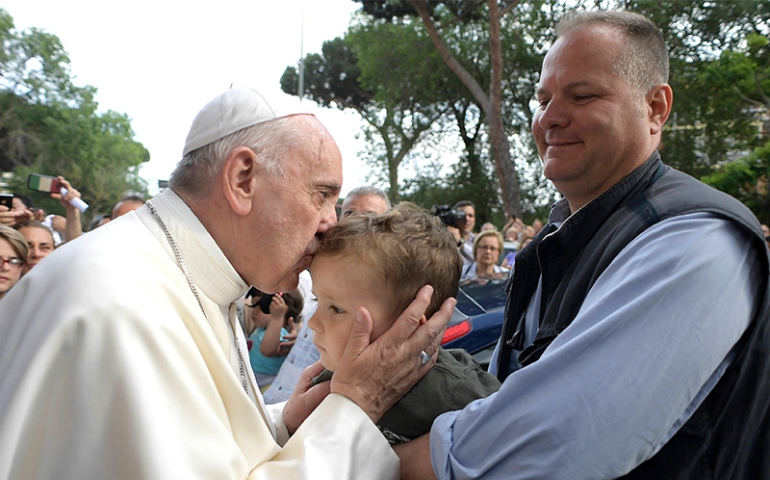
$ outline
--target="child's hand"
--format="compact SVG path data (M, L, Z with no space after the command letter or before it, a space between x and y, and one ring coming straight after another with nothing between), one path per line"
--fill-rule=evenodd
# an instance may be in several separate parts
M281 292L277 292L273 297L270 304L270 309L271 321L276 321L280 320L281 324L283 324L285 316L288 310L288 306L286 304Z
M279 355L283 356L288 355L290 350L296 342L298 334L298 330L293 318L289 316L287 328L289 330L289 334L281 337L281 341L279 345Z

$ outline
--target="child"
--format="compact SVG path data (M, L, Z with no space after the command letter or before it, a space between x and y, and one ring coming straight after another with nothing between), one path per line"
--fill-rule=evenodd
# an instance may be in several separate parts
M352 216L343 219L323 236L310 268L314 293L318 301L316 312L308 321L325 370L313 383L329 380L344 350L358 307L366 307L373 321L372 341L388 330L414 298L418 290L427 283L434 287L433 297L422 321L437 311L446 298L457 294L462 262L452 236L440 220L412 204L405 201L383 215ZM436 364L406 395L379 420L378 426L391 444L403 443L429 432L434 419L442 413L462 408L473 400L488 396L501 386L496 377L483 371L468 353L462 350L439 350Z
M249 337L251 343L249 354L250 362L258 384L263 389L270 384L277 374L289 351L282 343L291 330L295 330L294 321L299 322L303 304L302 297L298 291L268 295L264 294L253 287L249 292L252 300L251 305L251 318L256 328Z

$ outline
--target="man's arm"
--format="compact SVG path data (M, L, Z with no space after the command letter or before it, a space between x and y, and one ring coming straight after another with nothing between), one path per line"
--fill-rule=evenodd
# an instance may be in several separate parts
M416 439L393 447L401 462L401 480L437 480L431 464L430 455L430 434L428 433Z
M647 230L624 249L596 282L574 322L556 339L537 362L509 375L498 393L470 404L464 410L441 415L434 423L430 436L432 465L440 478L528 478L533 475L549 479L616 478L655 454L687 418L720 377L727 356L747 326L754 311L757 281L756 256L748 240L728 222L705 214L696 214L665 221Z

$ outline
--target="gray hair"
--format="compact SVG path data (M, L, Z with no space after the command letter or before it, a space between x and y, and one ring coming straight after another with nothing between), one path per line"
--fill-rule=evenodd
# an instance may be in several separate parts
M382 198L385 202L389 211L392 208L390 200L383 190L373 186L362 186L356 188L352 190L347 194L346 199L349 198L367 196L376 196Z
M559 22L556 27L557 39L571 30L597 24L610 26L617 29L629 40L619 57L615 59L614 72L635 88L643 96L655 85L668 82L669 74L669 58L664 39L660 30L652 21L642 15L627 11L601 11L579 12L573 11L566 14Z
M200 198L209 192L229 154L238 147L244 146L253 150L264 168L273 175L283 176L286 169L282 160L289 148L311 148L305 140L307 133L289 116L268 121L242 129L211 143L190 152L178 163L169 180L169 187L178 192L183 192L194 198Z

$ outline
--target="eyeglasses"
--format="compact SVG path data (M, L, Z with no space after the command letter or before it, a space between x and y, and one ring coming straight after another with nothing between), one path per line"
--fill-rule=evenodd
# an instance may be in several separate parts
M499 248L495 246L483 245L481 245L477 247L479 251L480 250L497 251L499 251Z
M26 264L26 262L20 258L16 257L13 257L9 259L0 258L0 268L4 267L7 262L11 268L16 268L16 269L20 268Z

